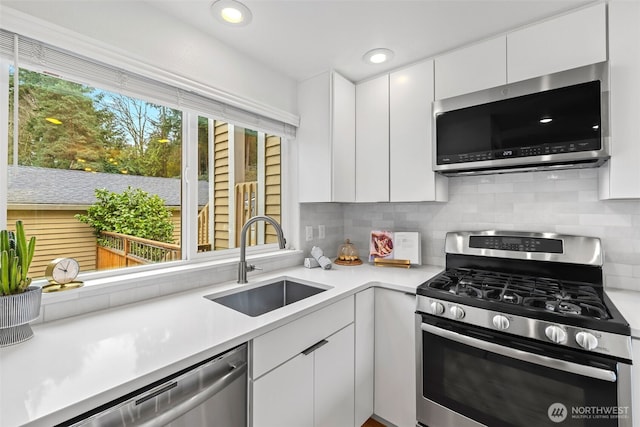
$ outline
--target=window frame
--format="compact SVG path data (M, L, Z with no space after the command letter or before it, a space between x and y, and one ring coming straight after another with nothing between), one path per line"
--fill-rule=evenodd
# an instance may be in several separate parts
M181 234L182 260L108 270L81 272L78 278L91 287L93 280L97 284L118 282L120 279L129 283L130 275L145 272L156 272L169 268L174 269L183 267L218 265L222 266L236 262L241 249L237 248L197 253L197 222L191 218L197 218L198 208L198 161L197 126L198 116L205 116L213 119L226 121L231 124L262 132L277 135L271 130L258 129L256 125L216 117L216 111L198 110L170 103L163 99L155 98L152 93L141 93L123 90L117 87L110 87L102 83L96 84L90 80L75 76L68 77L61 71L52 66L47 66L46 71L50 73L60 72L58 78L137 98L146 102L155 103L180 110L182 114L181 214ZM8 118L0 121L0 162L8 164L9 67L13 65L17 69L13 60L0 56L0 117ZM297 233L293 233L296 221L289 223L289 219L294 217L293 211L289 209L289 180L281 179L281 220L284 224L285 236L290 235L289 244L296 241ZM0 228L7 228L8 190L8 174L0 174ZM290 173L288 147L290 140L286 135L278 135L281 138L281 177L287 177ZM248 258L278 252L279 248L276 243L248 247L246 251ZM27 64L19 68L41 73L46 70ZM46 284L46 278L34 279L34 284Z

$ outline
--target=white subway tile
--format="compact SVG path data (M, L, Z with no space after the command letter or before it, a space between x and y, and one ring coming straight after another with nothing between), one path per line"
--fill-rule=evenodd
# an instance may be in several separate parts
M617 215L595 214L585 214L579 214L579 224L584 225L598 225L611 226L630 227L632 224L632 215Z

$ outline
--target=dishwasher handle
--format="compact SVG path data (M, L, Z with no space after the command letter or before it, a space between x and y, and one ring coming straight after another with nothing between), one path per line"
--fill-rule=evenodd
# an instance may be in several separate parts
M138 427L155 427L159 425L165 425L178 418L201 404L222 390L238 378L246 373L247 369L247 362L242 362L216 381L211 385L197 394L189 398L161 414L156 416L152 419L138 425Z

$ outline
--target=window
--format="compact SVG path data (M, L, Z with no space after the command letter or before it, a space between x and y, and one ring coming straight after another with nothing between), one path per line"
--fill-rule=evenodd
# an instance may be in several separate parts
M181 259L181 193L182 111L25 69L18 70L18 136L14 139L14 89L15 69L9 69L9 160L7 220L10 229L17 219L22 220L28 233L37 237L36 253L32 265L32 277L41 276L48 262L59 256L76 257L84 271L108 269Z
M43 277L46 264L56 257L73 257L79 260L82 272L120 268L221 255L238 247L239 231L250 216L263 213L281 221L281 135L294 135L294 129L291 125L245 111L203 96L88 60L34 41L18 37L25 62L0 74L1 111L8 111L8 120L0 124L1 136L0 161L7 165L7 179L0 178L0 187L3 228L13 229L16 219L23 220L28 236L35 235L38 241L30 275L35 279ZM271 226L259 223L250 230L249 245L262 245L278 241ZM0 63L11 63L14 37L0 29ZM198 163L198 190L193 192L184 165ZM34 63L26 52L37 52ZM193 230L197 225L197 242Z
M254 215L269 215L277 221L281 221L281 175L280 137L256 131L211 118L200 116L198 120L199 197L197 221L198 227L198 252L216 251L238 247L240 242L240 231L247 220ZM277 242L277 236L271 225L258 222L248 231L247 244L252 245Z

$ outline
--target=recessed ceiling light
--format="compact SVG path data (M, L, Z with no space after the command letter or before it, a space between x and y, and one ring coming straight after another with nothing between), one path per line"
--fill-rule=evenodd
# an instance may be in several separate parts
M48 117L44 119L52 124L59 125L63 123L59 120L55 118L50 117Z
M367 63L375 64L379 64L390 61L394 57L394 52L389 49L383 48L377 48L369 51L363 56L363 60Z
M212 3L211 7L211 11L214 17L219 21L225 24L235 26L244 26L250 23L252 19L252 14L248 7L236 0L217 0Z

